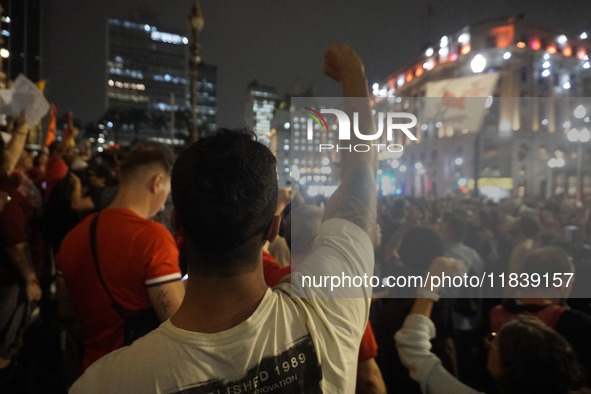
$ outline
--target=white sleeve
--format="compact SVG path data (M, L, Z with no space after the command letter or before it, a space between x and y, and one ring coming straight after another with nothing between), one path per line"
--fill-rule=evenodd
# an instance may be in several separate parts
M344 219L329 219L322 223L319 233L314 242L311 252L300 265L292 270L292 296L303 298L367 298L371 297L370 279L373 274L374 264L374 254L372 242L368 234L358 226Z
M430 351L431 347L431 339L435 337L435 327L432 321L425 316L417 314L410 314L406 318L402 327L395 335L395 340L400 359L409 371L411 378L419 383L422 392L429 394L443 394L447 393L462 394L478 394L479 392L464 384L452 375L442 366L441 361L437 356Z
M348 385L343 392L355 392L355 375L357 368L357 357L360 341L368 320L371 292L371 288L340 286L332 290L330 280L327 287L302 286L303 276L314 276L318 280L327 277L360 277L373 275L374 256L372 243L367 233L351 222L341 219L329 219L323 223L310 254L290 276L283 279L274 289L286 294L304 315L304 320L313 340L323 372L327 392L331 392L330 381Z

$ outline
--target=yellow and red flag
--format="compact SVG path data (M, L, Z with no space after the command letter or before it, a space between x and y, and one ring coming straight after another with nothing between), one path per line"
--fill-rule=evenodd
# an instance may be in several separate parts
M56 138L55 131L56 133L57 113L57 109L55 105L53 104L52 103L50 108L49 115L49 120L47 128L46 138L45 142L45 146L49 146Z

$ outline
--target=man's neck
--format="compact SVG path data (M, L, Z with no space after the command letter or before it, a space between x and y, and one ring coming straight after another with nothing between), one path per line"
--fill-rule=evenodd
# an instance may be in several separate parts
M227 330L247 320L256 310L263 298L267 289L263 274L262 263L260 263L254 271L228 278L212 278L189 275L185 297L177 313L171 318L171 322L177 327L185 330L206 333L214 333Z
M148 198L143 197L136 187L132 190L120 187L120 188L115 198L108 208L121 209L126 209L131 211L143 218L149 218L151 214L150 204L149 203Z

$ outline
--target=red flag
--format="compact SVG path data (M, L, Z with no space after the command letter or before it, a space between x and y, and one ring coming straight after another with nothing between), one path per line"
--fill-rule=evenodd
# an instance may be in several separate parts
M63 139L67 141L70 137L72 133L73 127L73 122L74 116L72 111L70 111L67 116L66 126L65 126Z
M55 131L56 133L56 125L57 109L54 104L51 104L50 110L49 113L49 119L46 136L45 145L45 146L49 146L56 138Z

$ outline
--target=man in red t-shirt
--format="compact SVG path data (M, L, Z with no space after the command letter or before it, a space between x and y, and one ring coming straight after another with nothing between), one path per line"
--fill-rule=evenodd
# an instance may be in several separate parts
M99 214L96 230L96 246L98 263L105 285L117 303L130 314L152 307L161 321L168 319L179 308L184 292L178 260L178 251L171 233L160 224L150 220L163 206L170 190L170 174L173 163L173 156L169 149L163 146L160 150L152 148L147 151L132 151L124 161L120 170L120 184L117 196L111 205ZM86 368L100 357L122 346L124 341L124 321L112 306L112 302L99 277L91 249L90 234L91 222L96 215L91 215L76 226L64 239L56 259L57 266L67 289L76 315L83 327L85 353L82 367Z
M65 178L68 172L68 167L62 158L61 151L62 142L56 141L49 146L49 155L45 167L44 186L42 183L42 189L43 195L47 200L54 186L60 181Z

